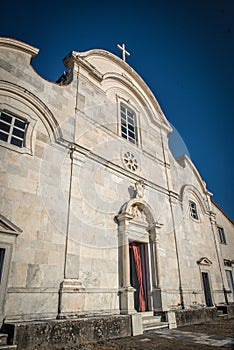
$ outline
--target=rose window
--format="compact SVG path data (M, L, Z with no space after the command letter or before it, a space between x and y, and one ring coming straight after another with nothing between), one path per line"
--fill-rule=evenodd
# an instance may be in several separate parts
M124 158L123 156L124 163L127 168L132 171L136 171L138 168L138 162L135 156L132 152L128 151L124 153Z

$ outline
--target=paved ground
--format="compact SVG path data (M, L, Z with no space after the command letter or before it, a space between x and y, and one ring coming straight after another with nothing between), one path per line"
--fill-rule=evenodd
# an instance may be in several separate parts
M155 331L150 331L140 336L117 339L96 344L91 344L81 347L82 350L155 350L153 349L162 350L216 350L220 349L225 350L230 349L234 349L234 319L225 320L221 319L216 322L190 326L181 327L179 328L170 330L166 329Z

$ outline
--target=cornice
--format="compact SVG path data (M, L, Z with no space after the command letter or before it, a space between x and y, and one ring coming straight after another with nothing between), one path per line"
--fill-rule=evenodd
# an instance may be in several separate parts
M30 56L34 57L38 54L39 50L39 49L18 40L6 37L0 37L0 47L3 47L16 50L30 55Z

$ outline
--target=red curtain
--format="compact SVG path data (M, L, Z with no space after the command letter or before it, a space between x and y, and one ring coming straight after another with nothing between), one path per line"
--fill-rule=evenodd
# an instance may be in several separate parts
M139 310L137 311L144 312L146 311L145 299L144 294L143 284L142 271L141 259L140 250L140 246L134 245L134 244L130 247L132 247L135 265L136 269L137 277L139 285Z

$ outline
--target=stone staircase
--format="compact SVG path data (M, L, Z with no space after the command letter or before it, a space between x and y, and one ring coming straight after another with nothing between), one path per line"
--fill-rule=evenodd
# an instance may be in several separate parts
M149 312L145 312L141 313L142 315L143 332L145 332L157 329L165 328L169 328L169 326L168 322L162 322L161 320L161 316L155 316L152 311Z
M228 319L228 314L227 307L225 306L218 306L217 309L217 316L223 319Z
M14 350L12 349L16 350L17 349L17 345L7 345L7 341L8 335L3 333L0 333L0 350Z

